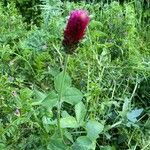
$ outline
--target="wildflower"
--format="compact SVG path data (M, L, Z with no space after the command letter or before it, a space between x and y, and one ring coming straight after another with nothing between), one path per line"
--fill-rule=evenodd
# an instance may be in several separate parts
M10 66L14 65L14 64L16 60L14 59L10 61L9 64Z
M15 97L17 97L17 93L14 89L14 91L12 91L12 95Z
M87 26L89 22L89 17L87 12L83 10L74 10L70 15L66 28L64 32L64 37L63 44L67 53L72 54L75 50L76 49L79 42L83 37L85 33Z
M48 48L47 44L44 44L42 47L43 50L46 50Z
M16 108L15 113L14 114L18 117L20 117L20 109Z
M10 76L9 75L8 80L9 82L13 82L14 81L14 77Z

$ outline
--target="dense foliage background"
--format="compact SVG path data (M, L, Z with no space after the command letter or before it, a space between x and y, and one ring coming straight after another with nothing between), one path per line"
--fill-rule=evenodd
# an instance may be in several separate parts
M90 150L94 149L107 150L150 150L150 50L150 4L148 0L119 1L103 0L72 1L62 0L3 0L0 4L0 107L0 149L5 150L73 150ZM63 33L70 11L79 8L89 10L90 18L90 22L85 39L80 44L76 54L70 57L67 71L72 81L72 86L77 88L83 93L83 99L79 104L73 105L66 103L62 104L62 122L63 134L65 142L57 135L56 112L56 108L51 102L53 95L49 94L55 87L56 77L63 68L64 52L62 46Z

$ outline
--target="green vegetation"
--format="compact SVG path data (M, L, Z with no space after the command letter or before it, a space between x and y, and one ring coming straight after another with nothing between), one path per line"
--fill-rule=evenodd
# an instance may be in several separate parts
M25 9L30 1L12 0L10 3L4 0L0 6L0 110L0 150L100 150L150 150L150 49L150 5L149 1L138 0L130 1L108 1L100 0L73 2L57 0L49 0L33 1L30 9ZM57 122L59 116L57 108L58 97L63 76L61 72L64 66L65 53L62 46L63 34L69 14L73 9L87 9L90 15L90 23L85 37L79 45L77 52L69 57L67 71L65 78L64 77L66 90L62 91L62 101L60 119L61 136L59 133Z

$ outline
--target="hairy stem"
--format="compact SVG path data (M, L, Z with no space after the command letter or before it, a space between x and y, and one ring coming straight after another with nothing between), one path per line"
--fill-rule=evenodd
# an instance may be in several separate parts
M63 72L63 77L62 78L60 90L58 94L58 99L57 114L57 119L58 129L61 137L63 138L62 131L60 125L60 118L61 110L61 106L62 100L61 102L62 97L62 93L63 89L65 76L66 74L67 66L69 55L67 54L66 53L65 58Z

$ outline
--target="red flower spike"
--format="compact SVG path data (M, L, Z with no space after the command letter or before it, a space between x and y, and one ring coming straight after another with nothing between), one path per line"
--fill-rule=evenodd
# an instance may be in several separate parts
M87 26L89 22L89 17L87 12L83 10L73 10L75 11L71 12L66 28L64 32L64 37L63 44L67 53L72 54L75 50L77 47L77 45L79 42L83 37L85 33Z

